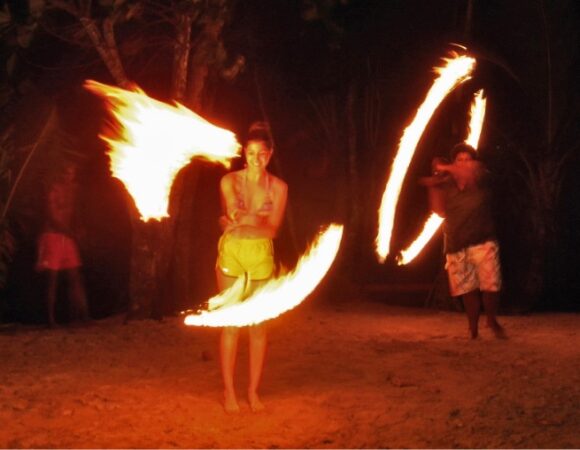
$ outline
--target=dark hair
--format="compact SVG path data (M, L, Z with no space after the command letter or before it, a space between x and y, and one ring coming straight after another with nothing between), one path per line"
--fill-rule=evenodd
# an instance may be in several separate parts
M273 146L270 129L268 122L262 121L256 121L251 124L249 128L247 136L246 145L252 141L257 141L262 142L271 150Z
M454 161L458 154L463 153L468 153L474 160L478 160L478 155L476 150L470 145L464 142L462 142L457 144L451 149L450 153L450 157L451 161Z

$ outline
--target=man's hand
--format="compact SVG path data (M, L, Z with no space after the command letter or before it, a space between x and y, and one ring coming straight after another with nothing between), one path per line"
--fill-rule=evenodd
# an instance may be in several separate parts
M441 175L445 172L449 172L449 167L450 165L446 159L440 157L436 157L432 159L431 167L432 175L437 176Z
M431 171L432 175L427 177L423 177L419 178L419 184L428 187L437 187L448 182L450 178L449 169L448 170L449 165L445 159L440 157L436 157L432 159L431 167Z

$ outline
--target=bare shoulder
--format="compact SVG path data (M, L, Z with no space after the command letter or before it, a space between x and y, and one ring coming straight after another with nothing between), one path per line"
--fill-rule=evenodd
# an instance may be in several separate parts
M272 182L272 186L275 190L279 192L283 192L287 191L288 187L287 188L287 183L285 182L281 179L273 175L271 175Z
M241 171L233 171L235 172L230 172L224 175L221 179L221 185L224 186L231 186L235 181Z

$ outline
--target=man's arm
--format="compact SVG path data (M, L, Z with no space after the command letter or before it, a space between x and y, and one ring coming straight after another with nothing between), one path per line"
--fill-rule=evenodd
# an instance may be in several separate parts
M428 188L428 196L430 208L432 211L442 217L445 217L445 187L451 178L448 176L435 175L437 176L424 177L419 180L420 184Z
M442 173L451 175L455 179L458 184L463 185L479 184L487 172L484 164L479 161L474 160L466 162L462 164L454 164L434 163L434 170L438 173Z
M429 204L432 211L442 217L445 217L445 188L452 180L451 175L439 169L438 166L447 166L442 158L434 158L431 167L432 175L428 177L423 177L419 179L419 183L428 188L428 194Z

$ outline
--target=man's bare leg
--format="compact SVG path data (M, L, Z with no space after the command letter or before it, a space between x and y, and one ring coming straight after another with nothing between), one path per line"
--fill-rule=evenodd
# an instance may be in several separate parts
M478 336L478 326L481 307L481 303L480 294L479 290L474 290L463 295L463 299L465 310L467 315L470 333L472 339L476 339Z
M224 327L222 331L220 343L220 353L222 377L224 385L224 408L227 413L238 413L240 409L236 397L234 383L234 375L239 335L239 328L235 327ZM218 288L221 292L231 286L236 280L236 278L225 276L218 267L216 273Z
M487 325L493 332L497 338L506 338L505 332L502 326L498 323L497 318L497 312L499 308L499 292L482 292L482 295L484 307L487 318Z

